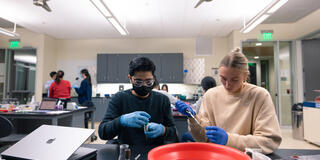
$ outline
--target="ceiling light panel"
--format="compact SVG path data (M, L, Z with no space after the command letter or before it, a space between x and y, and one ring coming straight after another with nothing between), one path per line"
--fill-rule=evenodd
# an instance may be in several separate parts
M109 10L108 9L108 8L105 3L101 0L91 0L91 1L100 12L106 17L110 17L112 16Z
M115 28L115 29L119 31L121 35L127 35L128 34L126 30L125 30L123 26L120 26L122 25L118 22L120 21L118 21L114 18L108 18L108 20Z

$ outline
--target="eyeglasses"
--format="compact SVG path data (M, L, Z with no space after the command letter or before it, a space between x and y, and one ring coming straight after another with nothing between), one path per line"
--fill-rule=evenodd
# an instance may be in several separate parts
M154 79L141 80L139 79L133 79L133 84L139 87L141 87L144 83L145 85L145 86L149 87L153 86L154 82Z

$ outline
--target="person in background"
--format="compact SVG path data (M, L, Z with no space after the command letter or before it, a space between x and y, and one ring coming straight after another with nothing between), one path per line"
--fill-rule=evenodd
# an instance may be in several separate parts
M214 78L210 76L208 76L204 77L201 81L201 85L203 94L204 96L205 92L211 88L216 87L216 82ZM198 114L202 101L203 97L202 95L196 102L196 103L191 106L196 109L196 113Z
M51 74L49 74L51 78L51 80L48 80L45 85L46 86L44 86L47 91L47 97L51 97L49 96L50 94L49 93L49 89L51 85L55 80L56 78L57 72L53 71L51 72L49 73Z
M78 102L80 106L93 107L94 107L94 105L91 100L92 98L92 88L91 77L87 69L83 69L80 71L81 77L82 75L83 80L82 80L79 88L75 85L72 86L75 90L78 95ZM92 118L90 114L92 114L87 112L85 114L85 128L88 128L88 121Z
M154 80L155 65L151 60L145 57L139 57L132 59L129 65L129 73L128 77L133 88L128 90L122 91L115 94L110 101L104 117L99 126L99 135L102 140L111 140L118 135L118 143L123 144L147 146L158 146L167 143L167 141L176 142L177 138L174 122L171 111L169 99L164 95L160 93L152 91ZM144 129L146 126L147 130Z
M167 84L163 84L161 88L161 90L168 92L168 88Z
M75 90L78 95L78 103L82 106L86 106L90 107L93 106L91 99L92 97L92 88L91 77L87 69L82 69L80 72L83 79L81 82L80 87L78 87L75 85L72 86Z
M205 93L205 92L211 88L216 87L216 82L214 78L210 76L208 76L204 77L201 81L202 91L204 95ZM184 142L189 142L189 141L193 142L195 141L192 137L190 133L191 132L185 132L183 136L182 137L181 141ZM202 101L203 97L202 95L196 102L195 104L191 105L196 111L196 114L198 114Z
M171 95L167 92L163 90L160 90L160 88L158 80L155 78L153 86L153 91L158 92L162 94L163 94L168 97L171 104L174 105L175 105L176 101L177 103L177 98Z
M247 148L261 148L263 153L268 154L273 152L280 144L282 140L279 124L272 99L269 93L266 89L247 83L246 80L249 75L248 65L248 61L244 54L240 52L240 49L236 49L222 59L219 66L219 72L220 80L223 85L210 89L205 93L201 107L198 114L196 114L192 111L191 107L180 101L176 102L176 108L183 114L187 115L186 111L187 109L194 114L200 125L193 119L189 118L188 120L189 130L192 136L196 141L205 142L210 142L235 148L243 151Z
M51 85L49 89L49 92L50 98L59 98L70 99L70 96L71 86L69 81L63 79L64 75L64 72L61 70L60 69L57 73L56 79L55 80Z

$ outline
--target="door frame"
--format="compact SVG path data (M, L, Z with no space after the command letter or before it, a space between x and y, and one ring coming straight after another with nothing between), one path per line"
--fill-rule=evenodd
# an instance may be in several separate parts
M4 69L4 75L3 79L4 77L4 81L3 92L2 90L3 94L3 97L0 98L5 98L6 97L5 92L6 94L6 85L7 71L7 65L6 67L7 61L7 48L1 48L0 47L1 51L2 49L6 52L4 52L5 56L5 59L4 64L5 62Z
M289 47L289 52L290 60L289 58L290 68L290 93L290 98L291 106L294 102L294 97L295 91L293 78L293 70L294 58L293 56L294 40L276 40L274 41L267 41L269 42L273 42L274 52L274 67L275 85L275 108L279 123L281 126L285 126L282 124L281 107L281 96L279 96L280 90L280 82L279 56L280 42L289 42L290 46ZM263 43L263 41L253 40L255 41L249 40L251 41L244 41L242 40L240 44L241 50L242 50L244 42ZM290 113L289 113L290 115L292 114Z

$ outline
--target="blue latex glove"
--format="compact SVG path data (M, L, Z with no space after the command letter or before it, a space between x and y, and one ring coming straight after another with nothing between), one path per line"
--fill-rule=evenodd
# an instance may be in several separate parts
M209 140L209 141L217 144L226 145L228 138L228 134L221 128L214 126L209 126L205 127L206 131L207 129L206 136Z
M175 104L175 108L176 107L178 111L184 115L189 116L187 117L191 117L187 112L186 114L186 110L189 110L194 116L195 114L195 113L192 108L188 105L181 101L177 101Z
M136 111L134 112L122 115L120 118L120 124L125 127L137 128L141 128L142 127L149 122L149 118L152 117L147 113L143 111Z
M162 124L152 123L154 122L148 124L148 131L146 132L145 133L148 138L156 138L162 135L164 131L164 126Z
M78 86L74 85L72 85L72 88L76 89L74 88L80 88Z

